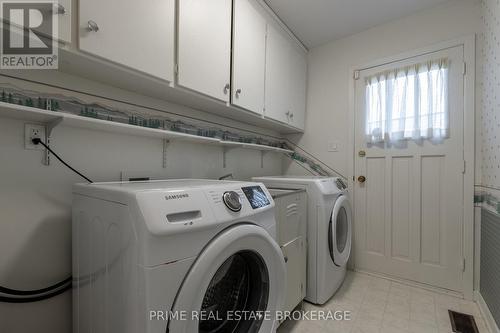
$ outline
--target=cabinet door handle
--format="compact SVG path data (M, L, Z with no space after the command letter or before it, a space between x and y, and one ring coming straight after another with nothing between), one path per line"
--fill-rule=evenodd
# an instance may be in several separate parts
M290 112L288 111L284 114L286 114L287 118L290 117Z
M228 83L227 83L224 88L224 94L227 94L230 88L230 84Z
M55 14L62 15L66 14L66 10L64 6L60 4L56 4L55 7Z
M242 91L241 89L237 89L235 93L235 97L238 98Z
M95 21L89 20L88 23L88 27L87 25L88 30L92 32L96 32L99 31L99 27Z
M291 120L292 119L293 119L294 114L292 112L290 115Z

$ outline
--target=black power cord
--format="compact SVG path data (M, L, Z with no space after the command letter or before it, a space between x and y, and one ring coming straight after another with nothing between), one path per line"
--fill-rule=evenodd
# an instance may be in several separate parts
M71 288L72 284L72 276L66 279L46 288L26 291L7 288L0 286L0 302L15 303L24 303L40 301L53 297L62 293ZM34 138L32 141L34 145L41 144L51 153L64 165L90 183L93 183L90 179L72 167L60 157L47 145L39 138Z
M0 302L13 303L29 303L44 300L58 295L70 289L72 285L72 277L70 277L49 287L41 289L35 290L25 291L6 288L0 286ZM3 294L8 296L1 295Z
M60 157L47 145L39 138L33 138L32 141L34 145L36 145L40 144L43 146L58 159L61 163L74 172L86 180L90 183L93 183L93 181L72 167L67 163Z

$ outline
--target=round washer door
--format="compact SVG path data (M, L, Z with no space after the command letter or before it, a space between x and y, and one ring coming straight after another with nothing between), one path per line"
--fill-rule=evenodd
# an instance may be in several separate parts
M331 257L335 265L340 267L346 265L351 253L352 233L352 212L348 196L342 195L339 196L334 205L329 225L329 248Z
M219 333L226 332L243 333L272 332L277 328L276 311L281 311L284 303L286 280L285 264L281 250L272 237L262 228L256 225L244 224L229 228L221 233L206 246L191 268L178 293L172 310L174 315L182 313L188 317L183 319L175 317L169 324L169 332L184 333Z

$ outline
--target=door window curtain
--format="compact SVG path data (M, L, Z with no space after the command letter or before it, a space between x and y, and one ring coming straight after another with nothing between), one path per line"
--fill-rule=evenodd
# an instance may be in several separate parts
M449 62L446 58L385 71L366 78L366 139L368 143L393 142L404 140L421 140L428 139L434 141L441 141L449 136L448 83L448 74Z

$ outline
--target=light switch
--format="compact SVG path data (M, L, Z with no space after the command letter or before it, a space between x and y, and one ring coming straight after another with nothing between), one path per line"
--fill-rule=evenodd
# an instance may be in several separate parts
M339 142L337 141L329 141L328 144L328 152L338 152L339 150Z

